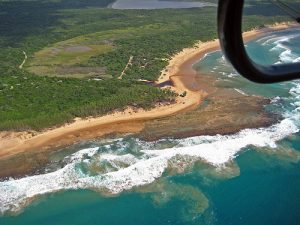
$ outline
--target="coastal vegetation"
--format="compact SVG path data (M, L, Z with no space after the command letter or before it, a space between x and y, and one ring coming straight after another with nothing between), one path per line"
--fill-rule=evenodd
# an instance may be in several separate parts
M185 9L137 10L117 10L105 8L113 0L90 0L86 1L76 0L12 1L0 1L0 102L0 130L26 130L31 129L38 130L72 121L76 117L98 116L117 110L122 110L129 106L148 109L152 107L159 102L168 102L173 101L176 94L168 90L164 90L141 83L139 79L155 81L166 66L171 56L186 47L192 46L197 40L206 41L217 38L216 27L216 7ZM266 24L270 24L288 20L285 16L270 16L260 8L258 3L253 3L248 11L244 23L244 31ZM122 79L118 79L130 59L132 59ZM19 68L24 59L24 51L28 58L23 66Z

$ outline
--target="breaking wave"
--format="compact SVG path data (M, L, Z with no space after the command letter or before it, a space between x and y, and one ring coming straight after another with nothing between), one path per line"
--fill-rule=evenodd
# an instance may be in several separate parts
M300 55L294 52L293 50L295 46L294 47L291 43L291 41L300 37L300 34L292 34L294 35L289 35L281 37L274 37L269 39L265 41L262 45L266 46L267 45L272 46L269 51L272 52L279 52L279 60L274 64L283 63L292 63L299 62L300 58Z
M267 128L251 129L245 129L233 135L200 136L178 140L173 140L173 147L165 148L157 145L156 143L147 143L139 140L135 140L135 147L129 144L124 139L113 140L108 143L101 144L97 147L83 149L65 158L65 166L53 172L16 179L10 179L0 183L0 215L7 213L18 212L32 201L39 196L60 191L82 189L89 189L112 194L116 194L140 186L149 184L160 178L167 169L171 167L183 167L188 164L190 165L199 160L217 167L222 167L234 159L245 147L249 146L266 147L275 149L277 142L290 135L299 132L300 110L300 83L294 82L292 87L289 91L289 97L285 99L285 103L281 103L281 97L277 97L273 99L272 104L288 104L290 107L282 112L284 119L278 123ZM282 47L283 40L271 35L269 38L262 38L258 41L264 44L268 44L271 40L277 42L276 47L272 51ZM220 63L224 65L226 62L224 58L220 58Z
M299 131L300 107L300 84L296 84L290 91L291 98L295 99L293 110L285 114L286 118L279 123L267 128L251 129L245 129L234 135L222 135L193 137L180 140L174 147L165 149L152 149L156 145L151 146L139 141L140 149L137 154L129 153L123 145L123 150L115 153L111 150L111 145L107 144L101 147L89 148L81 150L66 158L68 164L64 167L54 172L21 178L16 180L11 179L0 183L0 210L1 214L19 211L36 197L42 195L65 190L84 189L103 191L114 194L140 186L152 183L163 174L170 165L172 159L172 166L182 166L183 163L192 163L198 160L204 161L216 167L221 167L235 158L242 149L250 145L262 147L276 148L276 142L290 135ZM103 151L103 147L109 151Z

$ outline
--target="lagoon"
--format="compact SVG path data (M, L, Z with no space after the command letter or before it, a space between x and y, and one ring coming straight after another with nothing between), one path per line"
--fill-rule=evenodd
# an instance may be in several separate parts
M202 2L174 1L169 1L149 0L117 0L117 1L110 5L109 7L116 9L154 9L175 8L199 8L209 6L216 6L216 4L206 2Z

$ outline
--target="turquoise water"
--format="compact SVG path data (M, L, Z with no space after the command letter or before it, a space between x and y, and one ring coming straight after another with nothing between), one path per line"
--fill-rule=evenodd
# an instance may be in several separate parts
M55 167L46 168L43 174L20 179L0 182L0 211L5 216L0 217L0 224L152 224L174 224L257 225L266 224L279 225L284 224L293 225L300 224L300 113L300 81L262 86L244 80L227 64L219 51L206 56L195 67L218 79L217 85L230 88L246 95L262 95L272 99L272 103L266 109L280 114L284 117L279 123L267 128L245 130L233 135L202 136L176 140L161 140L157 142L144 142L130 136L124 138L101 140L72 146L67 150L53 156ZM275 33L278 41L285 39L285 46L291 46L299 41L300 37L290 37L290 32ZM261 50L262 40L258 39L247 44L250 53ZM287 47L272 53L273 59L272 63L276 63L283 52L287 51ZM300 55L297 49L290 52L294 55L288 60L296 60ZM273 48L276 43L270 41L270 46L266 50ZM293 35L300 34L300 31L293 31ZM268 35L265 41L275 37Z

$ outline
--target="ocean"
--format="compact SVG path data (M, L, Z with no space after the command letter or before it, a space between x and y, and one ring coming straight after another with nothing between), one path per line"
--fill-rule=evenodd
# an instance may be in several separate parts
M218 79L216 86L231 88L244 95L260 95L271 99L271 104L265 107L267 111L281 115L280 121L270 127L253 129L246 129L231 135L200 136L181 139L164 139L154 142L146 142L130 135L123 137L80 143L62 150L53 156L51 164L41 174L28 176L20 179L11 179L0 182L0 225L17 224L104 224L141 224L152 224L259 225L265 224L280 225L300 225L300 80L277 84L261 85L249 82L236 73L219 51L205 55L193 68ZM300 62L300 29L294 29L266 34L246 44L248 52L256 60L266 64L273 63Z

